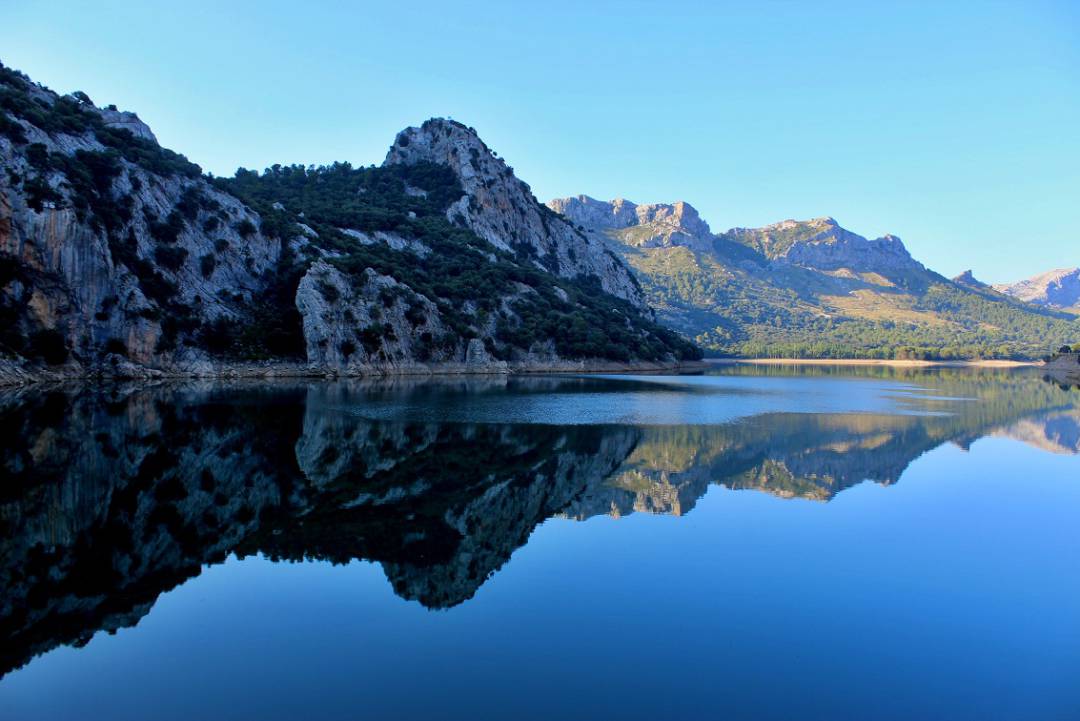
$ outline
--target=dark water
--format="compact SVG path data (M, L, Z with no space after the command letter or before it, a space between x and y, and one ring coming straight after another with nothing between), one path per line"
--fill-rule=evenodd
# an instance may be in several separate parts
M0 719L667 719L678 718L863 719L1077 719L1080 710L1080 390L1030 372L805 370L798 372L750 368L697 377L555 378L383 383L192 384L0 393Z

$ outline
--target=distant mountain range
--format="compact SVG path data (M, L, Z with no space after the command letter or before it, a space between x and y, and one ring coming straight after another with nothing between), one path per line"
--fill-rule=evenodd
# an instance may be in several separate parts
M994 289L1023 301L1052 308L1067 309L1080 313L1080 269L1076 267L1049 271L1012 284L994 284Z
M998 290L977 281L970 272L948 280L912 258L899 238L891 235L871 240L845 229L830 216L803 221L787 220L760 228L736 228L716 234L687 202L641 205L624 200L602 201L583 196L551 200L548 205L598 242L605 242L632 267L661 320L691 337L711 353L756 356L921 358L1038 357L1080 335L1080 325L1072 314L1063 312L1065 295L1050 285L1050 302L1039 304L1032 298Z

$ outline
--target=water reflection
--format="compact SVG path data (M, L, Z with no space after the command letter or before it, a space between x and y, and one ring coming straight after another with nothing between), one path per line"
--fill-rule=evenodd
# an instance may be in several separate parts
M1080 395L1073 384L1026 373L1004 375L949 371L916 375L869 369L854 375L892 385L874 387L874 397L891 398L898 406L884 413L876 402L863 412L807 413L798 409L761 412L755 399L738 421L696 426L693 418L652 426L604 422L557 425L540 413L529 423L463 422L469 415L558 397L564 414L580 418L596 409L596 396L658 398L707 393L708 378L682 388L654 380L554 379L376 383L196 384L9 392L0 395L0 459L4 480L0 492L0 582L5 590L0 604L1 674L60 644L84 644L97 632L131 626L148 613L158 596L232 554L264 554L272 559L371 560L380 562L396 594L436 609L466 602L544 520L557 516L574 519L639 512L686 514L713 484L823 502L863 480L894 484L914 458L946 441L965 447L984 435L1006 436L1054 453L1080 454ZM768 395L769 389L729 387L732 377L785 377L782 369L725 370L721 396Z

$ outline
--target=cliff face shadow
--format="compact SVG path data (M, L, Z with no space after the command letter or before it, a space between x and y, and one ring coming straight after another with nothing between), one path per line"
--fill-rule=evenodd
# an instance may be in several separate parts
M661 427L375 421L350 411L373 397L396 393L452 402L462 394L503 393L502 380L481 380L459 385L406 384L396 389L359 383L194 384L14 392L0 395L0 527L4 539L0 546L0 674L61 644L86 644L95 633L131 626L150 611L158 596L234 553L286 560L312 559L341 563L362 559L380 562L396 594L435 609L464 603L526 542L537 525L552 517L581 520L599 515L624 516L633 512L683 514L689 512L712 484L822 501L866 479L892 484L915 457L947 441L965 446L983 435L1004 435L1055 453L1080 453L1079 392L1034 378L1014 387L999 387L950 414L909 415L773 413L726 425ZM536 391L568 387L544 378ZM940 391L970 395L978 389L954 386Z

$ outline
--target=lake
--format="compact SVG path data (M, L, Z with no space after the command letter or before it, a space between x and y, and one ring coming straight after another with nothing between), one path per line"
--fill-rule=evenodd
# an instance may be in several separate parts
M1034 371L815 367L800 369L731 366L697 376L615 376L248 383L173 383L0 390L0 584L0 719L692 719L1080 719L1080 388Z

